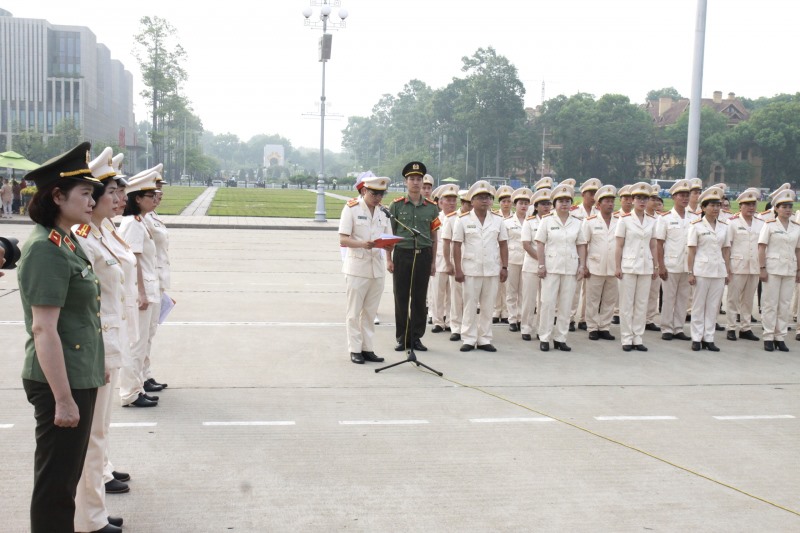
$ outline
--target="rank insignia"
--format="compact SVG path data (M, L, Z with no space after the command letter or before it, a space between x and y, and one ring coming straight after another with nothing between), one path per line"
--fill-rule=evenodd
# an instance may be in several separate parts
M64 236L63 240L66 245L70 248L70 250L74 252L76 248L75 244L74 244L68 236Z
M62 238L60 234L54 229L52 229L48 237L49 240L54 243L57 247L61 247Z
M86 238L90 232L91 227L87 224L82 224L75 232L75 234L83 238Z

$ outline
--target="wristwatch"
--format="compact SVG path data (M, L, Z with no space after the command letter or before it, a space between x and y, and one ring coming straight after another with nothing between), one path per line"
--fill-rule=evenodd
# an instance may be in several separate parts
M545 267L545 265L540 265L539 264L538 269L544 269Z

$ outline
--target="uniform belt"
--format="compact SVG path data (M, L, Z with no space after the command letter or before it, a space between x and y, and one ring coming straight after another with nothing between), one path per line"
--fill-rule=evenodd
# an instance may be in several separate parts
M403 248L396 248L397 251L406 252L408 253L419 254L425 251L431 249L428 247L424 248L417 248L413 249Z

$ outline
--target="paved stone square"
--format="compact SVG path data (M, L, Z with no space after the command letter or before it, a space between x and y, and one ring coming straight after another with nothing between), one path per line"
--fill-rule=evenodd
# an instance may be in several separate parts
M344 334L344 281L336 232L231 229L173 229L170 234L175 310L156 337L153 360L157 380L169 382L156 409L114 409L110 457L117 469L132 473L131 493L107 496L109 511L124 518L127 532L470 531L800 531L800 342L789 340L790 353L765 353L758 342L717 340L720 353L691 352L687 342L663 342L657 333L646 332L647 353L622 353L619 342L589 341L584 331L569 335L572 352L539 352L537 342L524 342L504 326L494 326L496 353L463 352L443 334L425 334L428 351L416 355L445 375L442 379L407 363L376 375L376 364L351 364ZM24 330L14 271L0 278L0 510L3 532L26 532L34 445L32 408L26 401L19 376L23 354ZM394 351L391 280L387 279L377 330L376 352L394 363L405 356ZM33 226L3 223L0 234L24 239Z

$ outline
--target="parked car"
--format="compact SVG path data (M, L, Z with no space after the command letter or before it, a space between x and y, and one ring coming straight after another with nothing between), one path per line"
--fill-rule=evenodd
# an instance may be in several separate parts
M211 186L216 187L223 187L224 185L223 181L218 179L212 181Z

